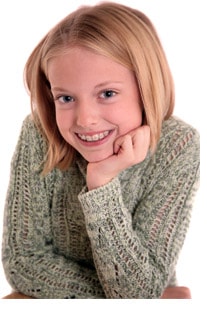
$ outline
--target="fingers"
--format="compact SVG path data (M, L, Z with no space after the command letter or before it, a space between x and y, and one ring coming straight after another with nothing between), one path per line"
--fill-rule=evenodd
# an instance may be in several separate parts
M145 125L131 131L127 134L118 138L115 142L114 147L114 153L118 155L119 157L124 155L126 159L127 157L130 163L131 161L133 165L140 162L144 160L147 154L150 144L150 130L149 126Z
M138 129L131 132L132 141L136 158L138 162L139 162L143 161L147 155L149 149L150 143L150 130L149 126L145 125L138 128Z
M87 167L87 186L89 190L102 186L109 182L123 170L131 166L139 163L144 160L147 154L149 148L150 142L150 130L148 126L142 126L122 136L121 136L115 141L114 146L114 154L103 160L98 162L89 163Z
M118 155L119 154L123 153L125 151L129 151L133 149L133 145L132 138L130 134L129 134L122 136L117 139L114 144L114 153Z

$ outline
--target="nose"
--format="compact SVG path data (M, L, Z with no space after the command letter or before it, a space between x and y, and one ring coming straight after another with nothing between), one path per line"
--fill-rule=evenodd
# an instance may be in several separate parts
M98 113L96 105L90 101L85 101L85 100L83 101L79 101L76 111L76 124L81 127L89 127L93 125L97 124L98 120Z

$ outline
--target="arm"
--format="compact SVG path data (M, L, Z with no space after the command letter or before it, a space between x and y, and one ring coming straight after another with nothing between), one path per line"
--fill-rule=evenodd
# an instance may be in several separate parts
M90 238L97 271L104 290L108 298L159 298L163 292L173 274L182 245L189 225L192 200L197 184L199 160L199 143L197 133L188 131L182 136L175 136L166 141L166 146L152 161L151 165L146 165L143 174L149 177L145 179L139 171L139 165L128 171L128 176L122 174L103 186L81 194L79 198L82 204L85 216L88 234Z
M190 289L187 287L170 287L166 288L162 296L161 295L161 299L192 299ZM32 299L32 297L27 296L23 294L16 292L12 292L1 299Z
M3 236L2 258L6 276L9 282L14 289L24 294L38 298L104 298L105 296L94 268L78 263L55 253L52 240L53 238L51 222L51 199L53 195L48 191L47 186L46 179L48 179L48 183L54 183L51 173L47 178L40 177L41 170L39 167L43 159L44 153L44 145L32 122L27 120L24 124L21 134L12 162L10 182L5 209Z

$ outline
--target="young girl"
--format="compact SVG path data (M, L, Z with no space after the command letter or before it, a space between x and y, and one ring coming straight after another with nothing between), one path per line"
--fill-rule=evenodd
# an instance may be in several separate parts
M199 172L199 135L194 128L173 116L174 98L173 82L167 61L157 34L150 20L142 13L137 10L115 3L104 3L90 7L82 7L68 16L48 32L29 57L25 70L26 83L31 96L32 114L25 119L12 162L11 176L6 203L3 239L3 263L7 280L16 291L35 298L160 298L165 295L167 287L176 286L176 266L189 224L193 199L197 188Z

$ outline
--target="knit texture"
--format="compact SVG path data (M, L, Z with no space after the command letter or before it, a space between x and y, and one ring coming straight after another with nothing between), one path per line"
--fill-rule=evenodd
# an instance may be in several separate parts
M199 171L199 135L195 129L180 120L173 117L163 123L161 138L155 156L149 156L142 162L123 171L109 183L96 189L88 191L86 185L86 161L79 156L73 166L66 171L55 169L45 177L41 176L42 164L46 150L46 144L29 115L24 121L19 139L12 161L10 181L5 208L2 253L2 259L6 277L11 286L18 291L37 298L159 298L167 286L176 284L175 270L179 255L189 226L194 196L198 187Z

